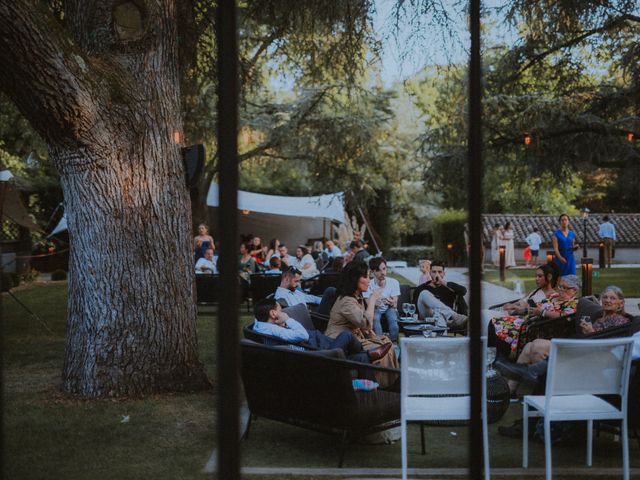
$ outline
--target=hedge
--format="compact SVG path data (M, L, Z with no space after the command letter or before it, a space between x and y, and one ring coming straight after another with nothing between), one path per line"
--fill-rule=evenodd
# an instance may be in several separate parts
M466 257L466 246L464 236L464 225L467 220L467 215L465 211L459 210L445 210L432 218L432 228L435 251L435 257L446 262L448 266L459 266L463 265ZM451 257L449 256L448 245L452 245L452 250Z

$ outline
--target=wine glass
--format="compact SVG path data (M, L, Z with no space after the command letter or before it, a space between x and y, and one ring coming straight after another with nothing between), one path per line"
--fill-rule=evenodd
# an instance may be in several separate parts
M497 351L496 352L496 347L488 347L487 350L487 377L492 377L496 375L497 373L495 369L493 369L493 363L495 362Z
M415 320L415 315L416 307L413 303L409 303L408 306L408 314L413 318L411 319Z
M405 303L402 304L402 309L405 315L405 317L408 317L409 312L409 308L410 304L405 302Z

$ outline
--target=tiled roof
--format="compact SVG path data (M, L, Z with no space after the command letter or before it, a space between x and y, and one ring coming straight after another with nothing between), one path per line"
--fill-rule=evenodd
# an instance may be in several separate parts
M507 221L511 222L515 235L515 245L523 248L526 244L524 239L537 227L545 245L549 246L554 231L559 228L558 215L512 214L483 214L483 231L486 244L490 244L491 239L490 234L494 224L504 225ZM599 225L603 222L602 217L608 215L610 221L616 226L617 246L640 246L640 214L607 214L590 213L586 222L587 239L589 244L595 244L600 241L598 235ZM569 228L575 232L578 242L582 241L583 233L583 220L580 215L570 216Z

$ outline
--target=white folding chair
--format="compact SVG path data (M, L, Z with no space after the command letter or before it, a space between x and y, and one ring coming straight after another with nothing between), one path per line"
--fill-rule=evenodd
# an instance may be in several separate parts
M470 391L469 338L433 338L411 337L401 339L401 431L402 453L402 479L407 480L407 422L416 421L470 420ZM486 337L482 337L482 418L485 478L489 480L489 459L486 399Z
M546 479L550 480L552 475L551 443L550 422L587 420L587 465L592 466L592 441L594 420L620 420L622 424L623 473L625 480L629 479L629 464L627 418L627 400L633 338L617 338L598 340L576 340L556 339L552 340L548 364L545 395L525 395L523 403L523 467L528 468L528 418L543 416L544 420ZM617 408L597 395L614 394L621 396L621 407Z

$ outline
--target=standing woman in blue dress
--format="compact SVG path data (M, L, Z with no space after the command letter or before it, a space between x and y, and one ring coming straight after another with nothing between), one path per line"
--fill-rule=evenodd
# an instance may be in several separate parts
M562 214L559 218L560 228L555 231L552 238L553 247L555 252L555 262L559 267L561 271L560 276L576 275L576 265L574 255L574 251L579 248L575 241L576 237L575 232L569 229L569 218L567 214Z

